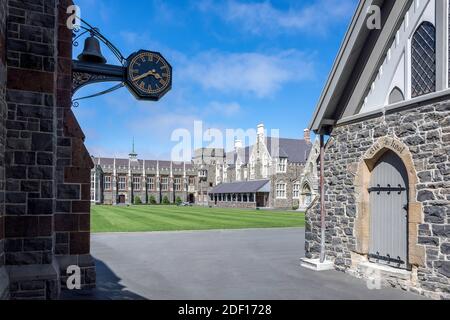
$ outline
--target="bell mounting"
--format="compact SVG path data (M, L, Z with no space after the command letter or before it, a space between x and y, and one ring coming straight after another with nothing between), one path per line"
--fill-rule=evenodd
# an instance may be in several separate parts
M134 57L136 53L132 54L129 58L125 58L117 47L113 44L101 33L99 29L92 26L84 20L80 18L81 24L74 29L72 42L73 46L77 47L81 38L85 36L83 52L72 63L72 94L75 94L81 88L90 84L104 82L118 82L118 84L108 89L95 94L78 98L73 100L73 105L78 107L78 101L110 93L123 87L127 86L136 97L143 100L156 101L171 89L171 74L172 70L168 62L165 66L161 66L160 74L151 74L165 85L165 90L157 96L155 95L136 94L136 90L132 90L136 83L137 79L144 79L151 76L146 74L130 79L128 75L130 59ZM107 64L107 60L101 51L101 42L114 54L120 65ZM151 87L155 83L151 83L143 87L150 92L156 91ZM162 55L160 61L165 61ZM138 51L143 52L144 50Z

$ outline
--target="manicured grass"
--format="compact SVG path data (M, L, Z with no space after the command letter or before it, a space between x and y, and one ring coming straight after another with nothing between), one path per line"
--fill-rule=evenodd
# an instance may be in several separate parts
M199 207L154 206L139 206L125 207L103 206L93 206L91 210L92 214L92 232L138 232L161 231L202 230L227 229L264 228L289 227L303 227L305 220L305 214L296 212L266 211L227 209L222 209Z

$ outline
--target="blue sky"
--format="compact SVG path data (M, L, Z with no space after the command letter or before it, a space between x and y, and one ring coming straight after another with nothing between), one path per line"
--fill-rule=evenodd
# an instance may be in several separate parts
M127 156L134 136L139 157L159 159L169 159L172 148L177 144L170 139L173 130L181 128L192 130L194 121L202 121L205 131L209 128L227 129L240 128L245 130L255 128L260 123L264 123L267 129L279 129L281 137L302 138L303 130L307 126L353 13L358 0L267 0L263 1L225 0L178 0L79 0L82 18L99 28L122 52L125 57L141 48L161 52L172 65L174 74L173 90L159 102L137 102L126 88L105 96L83 101L74 111L87 137L86 144L91 154L97 156ZM76 97L87 95L114 85L110 83L86 87L79 91ZM111 53L103 46L103 53L112 65L117 63ZM74 52L75 57L82 47L82 43Z

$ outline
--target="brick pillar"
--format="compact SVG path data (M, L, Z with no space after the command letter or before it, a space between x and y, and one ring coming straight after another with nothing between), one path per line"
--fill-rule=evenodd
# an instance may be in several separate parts
M81 268L82 282L82 290L95 287L96 278L94 261L90 254L90 177L94 164L84 144L85 137L71 109L72 105L72 93L71 89L72 79L72 31L66 27L67 13L67 6L72 4L72 0L60 0L58 5L59 15L58 21L59 29L58 43L57 88L57 138L56 155L57 163L55 184L57 189L56 202L55 222L56 242L55 251L60 268L62 290L66 289L67 275L66 271L69 266L75 265Z
M4 155L6 134L5 122L7 114L6 93L6 49L5 45L6 33L6 21L7 3L1 0L0 5L0 299L4 299L8 297L9 293L9 277L5 268L4 239L4 220L5 202L4 204L5 196L4 192L5 190L5 159Z
M71 80L72 34L65 24L67 18L66 9L72 2L65 0L42 0L33 2L12 0L2 0L0 4L0 54L5 50L2 38L6 38L6 91L7 113L4 113L4 59L0 58L0 180L0 284L2 280L1 264L5 264L9 280L9 296L13 299L54 299L59 297L61 283L65 285L66 265L79 265L82 269L82 282L84 287L92 287L95 283L95 268L90 253L90 173L93 163L84 145L84 136L71 110ZM3 22L5 12L8 32L5 37ZM6 140L4 136L3 124L6 128Z
M10 280L10 298L15 299L39 298L44 299L57 298L59 294L58 278L59 269L54 258L54 239L53 224L55 200L54 185L56 162L54 155L56 150L56 131L54 127L56 116L56 73L55 66L57 61L55 36L57 32L56 18L57 14L55 1L47 0L37 2L32 5L26 5L19 1L7 0L7 26L8 30L6 39L7 57L7 88L6 97L8 105L8 111L6 123L7 135L5 151L5 176L6 180L5 193L5 261Z

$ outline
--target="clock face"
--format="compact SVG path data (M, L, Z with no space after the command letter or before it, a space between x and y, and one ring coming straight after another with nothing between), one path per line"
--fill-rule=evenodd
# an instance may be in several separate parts
M171 89L172 81L172 68L160 53L145 51L140 51L128 58L127 81L128 86L139 99L158 100Z

